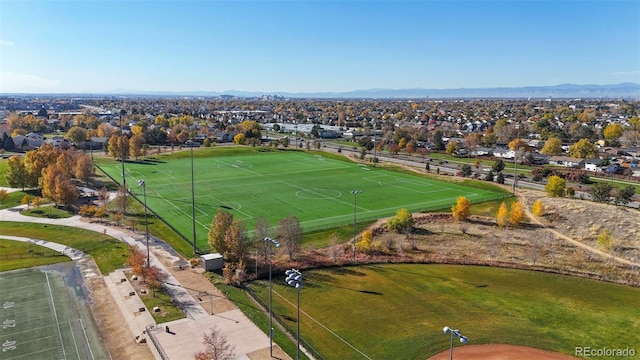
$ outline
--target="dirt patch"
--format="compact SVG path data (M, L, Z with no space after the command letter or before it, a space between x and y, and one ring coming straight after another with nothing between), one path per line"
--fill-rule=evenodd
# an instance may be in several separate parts
M553 360L574 360L578 358L559 353L527 347L501 344L489 344L485 345L467 345L455 347L453 352L455 359L462 360ZM449 359L450 352L448 350L429 358L429 360L442 360Z
M582 243L595 248L600 248L596 238L604 229L609 230L613 239L613 246L612 254L636 263L640 263L640 211L625 207L599 203L586 200L559 198L549 198L538 192L526 190L522 191L529 209L535 200L539 200L544 204L545 214L541 219L544 224Z
M517 226L498 227L494 218L473 216L463 222L454 221L449 213L433 214L414 214L415 231L408 236L387 232L385 220L380 220L369 228L374 234L373 247L368 251L358 251L356 263L395 262L473 264L517 268L566 274L636 286L640 286L640 267L612 259L609 254L640 264L640 240L638 236L638 211L578 200L545 198L542 193L524 191L522 196L528 210L537 198L545 204L546 214L537 223L538 217ZM348 242L326 249L306 251L296 265L301 267L337 265L347 264L353 261L352 243ZM616 245L613 251L607 252L601 250L593 233L609 227ZM571 234L568 239L565 233Z

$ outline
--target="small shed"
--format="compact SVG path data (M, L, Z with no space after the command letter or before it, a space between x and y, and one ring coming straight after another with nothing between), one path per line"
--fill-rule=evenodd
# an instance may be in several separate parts
M222 269L224 265L223 256L218 253L207 254L201 255L200 260L201 258L201 264L205 271L212 271Z

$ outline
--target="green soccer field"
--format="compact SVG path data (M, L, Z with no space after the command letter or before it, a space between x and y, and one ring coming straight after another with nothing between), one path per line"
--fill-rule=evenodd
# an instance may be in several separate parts
M258 154L209 157L197 157L193 158L195 204L194 208L198 248L207 248L207 231L217 210L223 208L233 213L234 217L244 220L250 231L258 217L264 216L274 228L280 219L293 215L297 217L305 231L353 223L354 211L359 222L393 215L400 207L415 211L440 209L451 206L459 196L466 196L472 203L503 197L502 193L487 191L372 167L301 152L267 152ZM191 161L188 157L180 159L168 158L153 162L125 163L127 185L131 192L143 201L143 190L138 185L138 180L145 179L148 206L189 239L193 238L192 231ZM121 183L122 173L121 164L117 162L102 163L101 168L117 181ZM360 190L360 194L352 195L354 189Z
M91 319L87 308L75 296L74 284L66 284L62 276L56 271L42 271L37 268L4 272L0 274L0 311L2 315L2 329L0 333L1 359L15 359L100 359L107 358L108 354L102 346L96 329Z

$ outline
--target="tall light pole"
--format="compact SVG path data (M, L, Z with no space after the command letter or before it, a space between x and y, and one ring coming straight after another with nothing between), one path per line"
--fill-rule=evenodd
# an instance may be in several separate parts
M450 347L450 360L454 359L453 358L453 341L454 337L458 337L459 338L461 343L466 343L468 340L468 338L461 334L459 330L455 329L451 329L450 327L446 326L443 329L444 333L448 333L451 334Z
M353 235L353 260L355 264L356 258L356 231L357 211L357 195L361 192L359 189L355 189L350 192L354 195L354 214Z
M275 239L270 238L265 236L264 241L267 242L269 253L268 251L269 260L268 258L269 264L269 320L270 342L270 356L273 357L273 352L272 354L273 346L273 337L274 331L272 325L272 270L271 251L271 247L272 243L275 247L280 247L280 243Z
M145 223L146 237L147 259L147 268L151 267L150 266L150 257L149 242L149 238L148 219L147 212L146 191L146 184L144 179L140 179L138 182L139 186L143 187L144 208L145 214Z
M125 170L125 166L124 161L125 163L124 155L125 157L124 144L124 140L123 125L124 117L126 114L126 110L122 109L120 112L120 148L121 152L122 174L122 184L125 194L126 194L127 189L126 185Z
M192 220L193 242L193 252L195 256L197 254L196 243L196 237L195 214L195 204L194 181L194 174L193 151L193 146L191 146L191 181L192 203Z
M288 285L297 288L297 355L296 359L299 360L300 358L300 290L303 286L303 280L301 272L295 269L292 269L285 272L287 276L285 281Z

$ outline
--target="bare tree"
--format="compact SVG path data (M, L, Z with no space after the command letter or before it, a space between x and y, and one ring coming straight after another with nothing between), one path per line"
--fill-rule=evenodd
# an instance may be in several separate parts
M290 217L284 218L280 220L277 229L277 237L289 257L289 259L293 259L294 255L299 251L301 238L302 238L302 229L298 220L295 215L291 215Z
M203 343L205 346L205 350L200 352L196 353L194 359L197 360L231 360L235 359L234 348L227 340L218 328L214 326L209 333L204 333Z
M272 244L264 240L265 238L270 237L270 226L267 219L263 216L259 216L256 222L254 227L253 238L256 254L262 254L263 258L266 259L268 255L268 248Z

